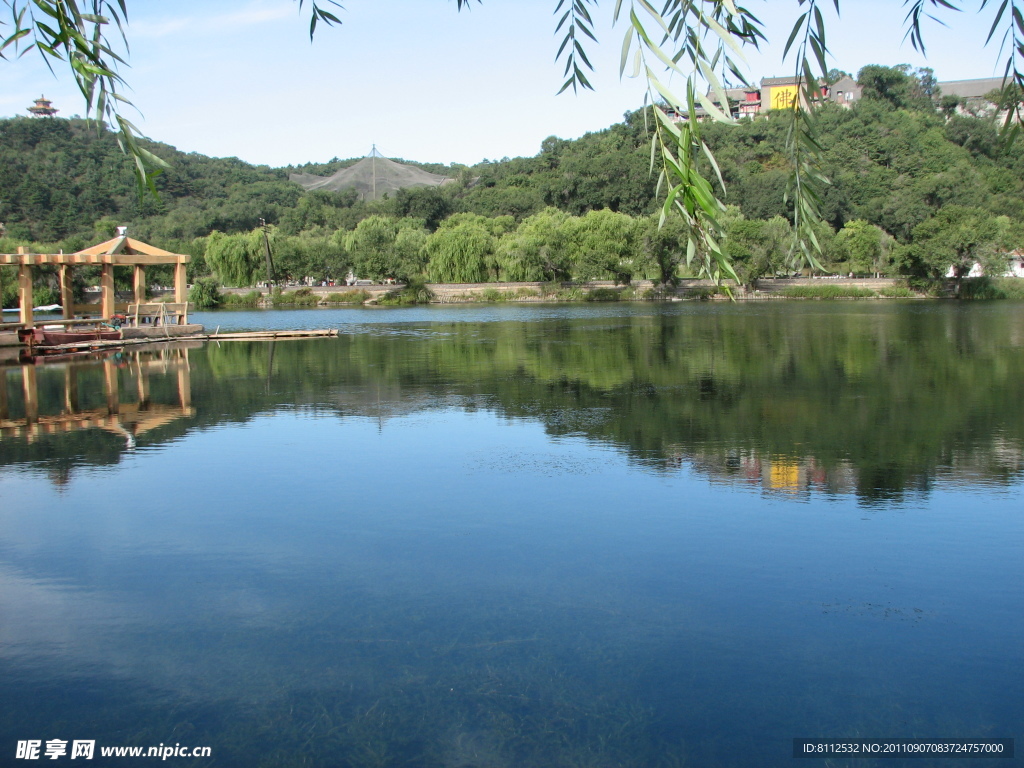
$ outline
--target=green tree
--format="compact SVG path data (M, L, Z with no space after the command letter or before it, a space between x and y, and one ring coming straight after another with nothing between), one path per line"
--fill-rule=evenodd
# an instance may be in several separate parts
M572 272L567 245L566 222L570 219L569 215L554 208L547 208L524 220L515 230L501 237L496 248L496 259L503 279L513 281L568 280Z
M359 277L378 281L391 276L394 265L394 246L398 230L395 218L374 215L360 221L354 230L345 237L344 246L351 260L353 272Z
M394 262L393 277L402 282L408 283L414 280L420 280L424 277L427 265L427 258L426 245L429 233L418 219L405 218L399 221L399 226L394 245Z
M724 245L736 269L742 283L754 287L760 278L787 271L792 241L792 232L789 222L779 215L767 220L746 219L736 207L730 207L722 220L725 233Z
M198 309L210 309L218 307L222 302L222 298L217 281L212 278L204 277L198 279L192 286L188 294L188 302Z
M644 265L639 241L640 229L636 220L625 214L603 209L588 212L585 216L569 219L566 227L569 243L569 250L574 266L573 277L585 280L612 279L617 283L628 284L635 273L643 271Z
M262 233L258 230L244 234L228 235L218 231L212 232L205 240L204 259L221 284L232 286L248 286L254 284L258 275L265 275Z
M983 209L951 205L943 208L933 217L914 227L912 246L902 253L903 266L912 273L939 279L951 272L955 282L955 294L959 297L963 278L967 277L976 262L991 273L1005 270L1006 259L1005 250L999 240L1008 230L1008 222L1003 222Z
M297 277L309 277L317 281L340 281L345 277L351 266L347 251L339 241L325 232L312 232L306 231L295 237L289 237L288 242L295 250L298 262L296 270L292 274Z
M390 217L375 215L362 220L352 232L344 236L345 247L350 258L353 270L358 276L375 280L392 279L406 280L421 275L425 264L423 255L427 237L422 220L409 218L397 219Z
M668 219L663 225L658 216L648 216L642 222L641 245L645 258L657 270L657 279L660 284L674 287L678 285L680 266L686 262L686 246L687 240L682 221L676 218Z
M401 218L421 219L429 231L435 231L441 222L452 213L452 203L450 197L439 187L417 187L413 188L398 189L394 199L394 207L395 215Z
M888 271L893 242L893 238L878 227L862 220L855 220L846 223L837 236L838 243L846 251L848 271L858 273L872 273L879 275Z
M496 264L494 257L496 242L489 220L484 217L471 214L459 214L449 218L426 240L425 249L428 257L427 274L432 282L477 283L487 280L489 265Z
M955 115L962 104L960 97L953 95L947 95L941 97L939 104L942 112L948 119Z
M914 70L907 63L892 67L877 65L867 65L858 72L857 82L863 89L863 98L884 102L897 109L933 109L933 99L937 94L937 88L932 70L927 68Z

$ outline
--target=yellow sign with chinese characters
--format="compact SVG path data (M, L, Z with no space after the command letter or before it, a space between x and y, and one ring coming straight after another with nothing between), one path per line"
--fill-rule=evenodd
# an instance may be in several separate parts
M799 85L788 85L784 86L772 86L770 92L770 101L771 109L785 109L793 107L798 97L799 89Z

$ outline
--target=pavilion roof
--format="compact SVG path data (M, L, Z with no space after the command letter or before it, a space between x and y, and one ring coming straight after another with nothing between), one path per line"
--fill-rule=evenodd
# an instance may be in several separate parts
M17 265L31 265L54 264L58 265L95 264L135 265L185 264L191 261L191 255L173 253L123 235L119 235L109 240L71 254L31 254L27 253L9 254L0 254L0 264Z
M77 252L77 254L90 255L123 254L128 255L179 256L174 254L141 241L125 236L118 236L109 240Z

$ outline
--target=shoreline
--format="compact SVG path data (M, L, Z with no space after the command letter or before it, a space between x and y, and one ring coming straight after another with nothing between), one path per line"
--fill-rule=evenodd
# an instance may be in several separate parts
M901 287L901 278L769 278L758 281L757 289L748 289L742 286L717 286L710 280L683 279L674 290L661 287L649 280L639 280L623 286L612 281L558 282L424 283L431 297L427 304L506 303L554 303L632 301L749 301L930 298ZM384 297L401 291L406 286L373 284L350 286L286 286L275 296L265 288L220 288L224 300L220 308L328 307L347 306L395 306L401 303L381 302ZM810 295L789 295L799 291Z

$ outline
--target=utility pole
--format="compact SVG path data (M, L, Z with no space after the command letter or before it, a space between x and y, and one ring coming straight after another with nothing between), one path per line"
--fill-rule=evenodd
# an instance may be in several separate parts
M266 264L267 268L268 288L272 291L276 281L274 271L268 235L268 226L262 217L259 220L263 236Z
M372 200L377 200L376 191L376 168L375 163L377 152L375 144L373 144L371 153L372 167Z

